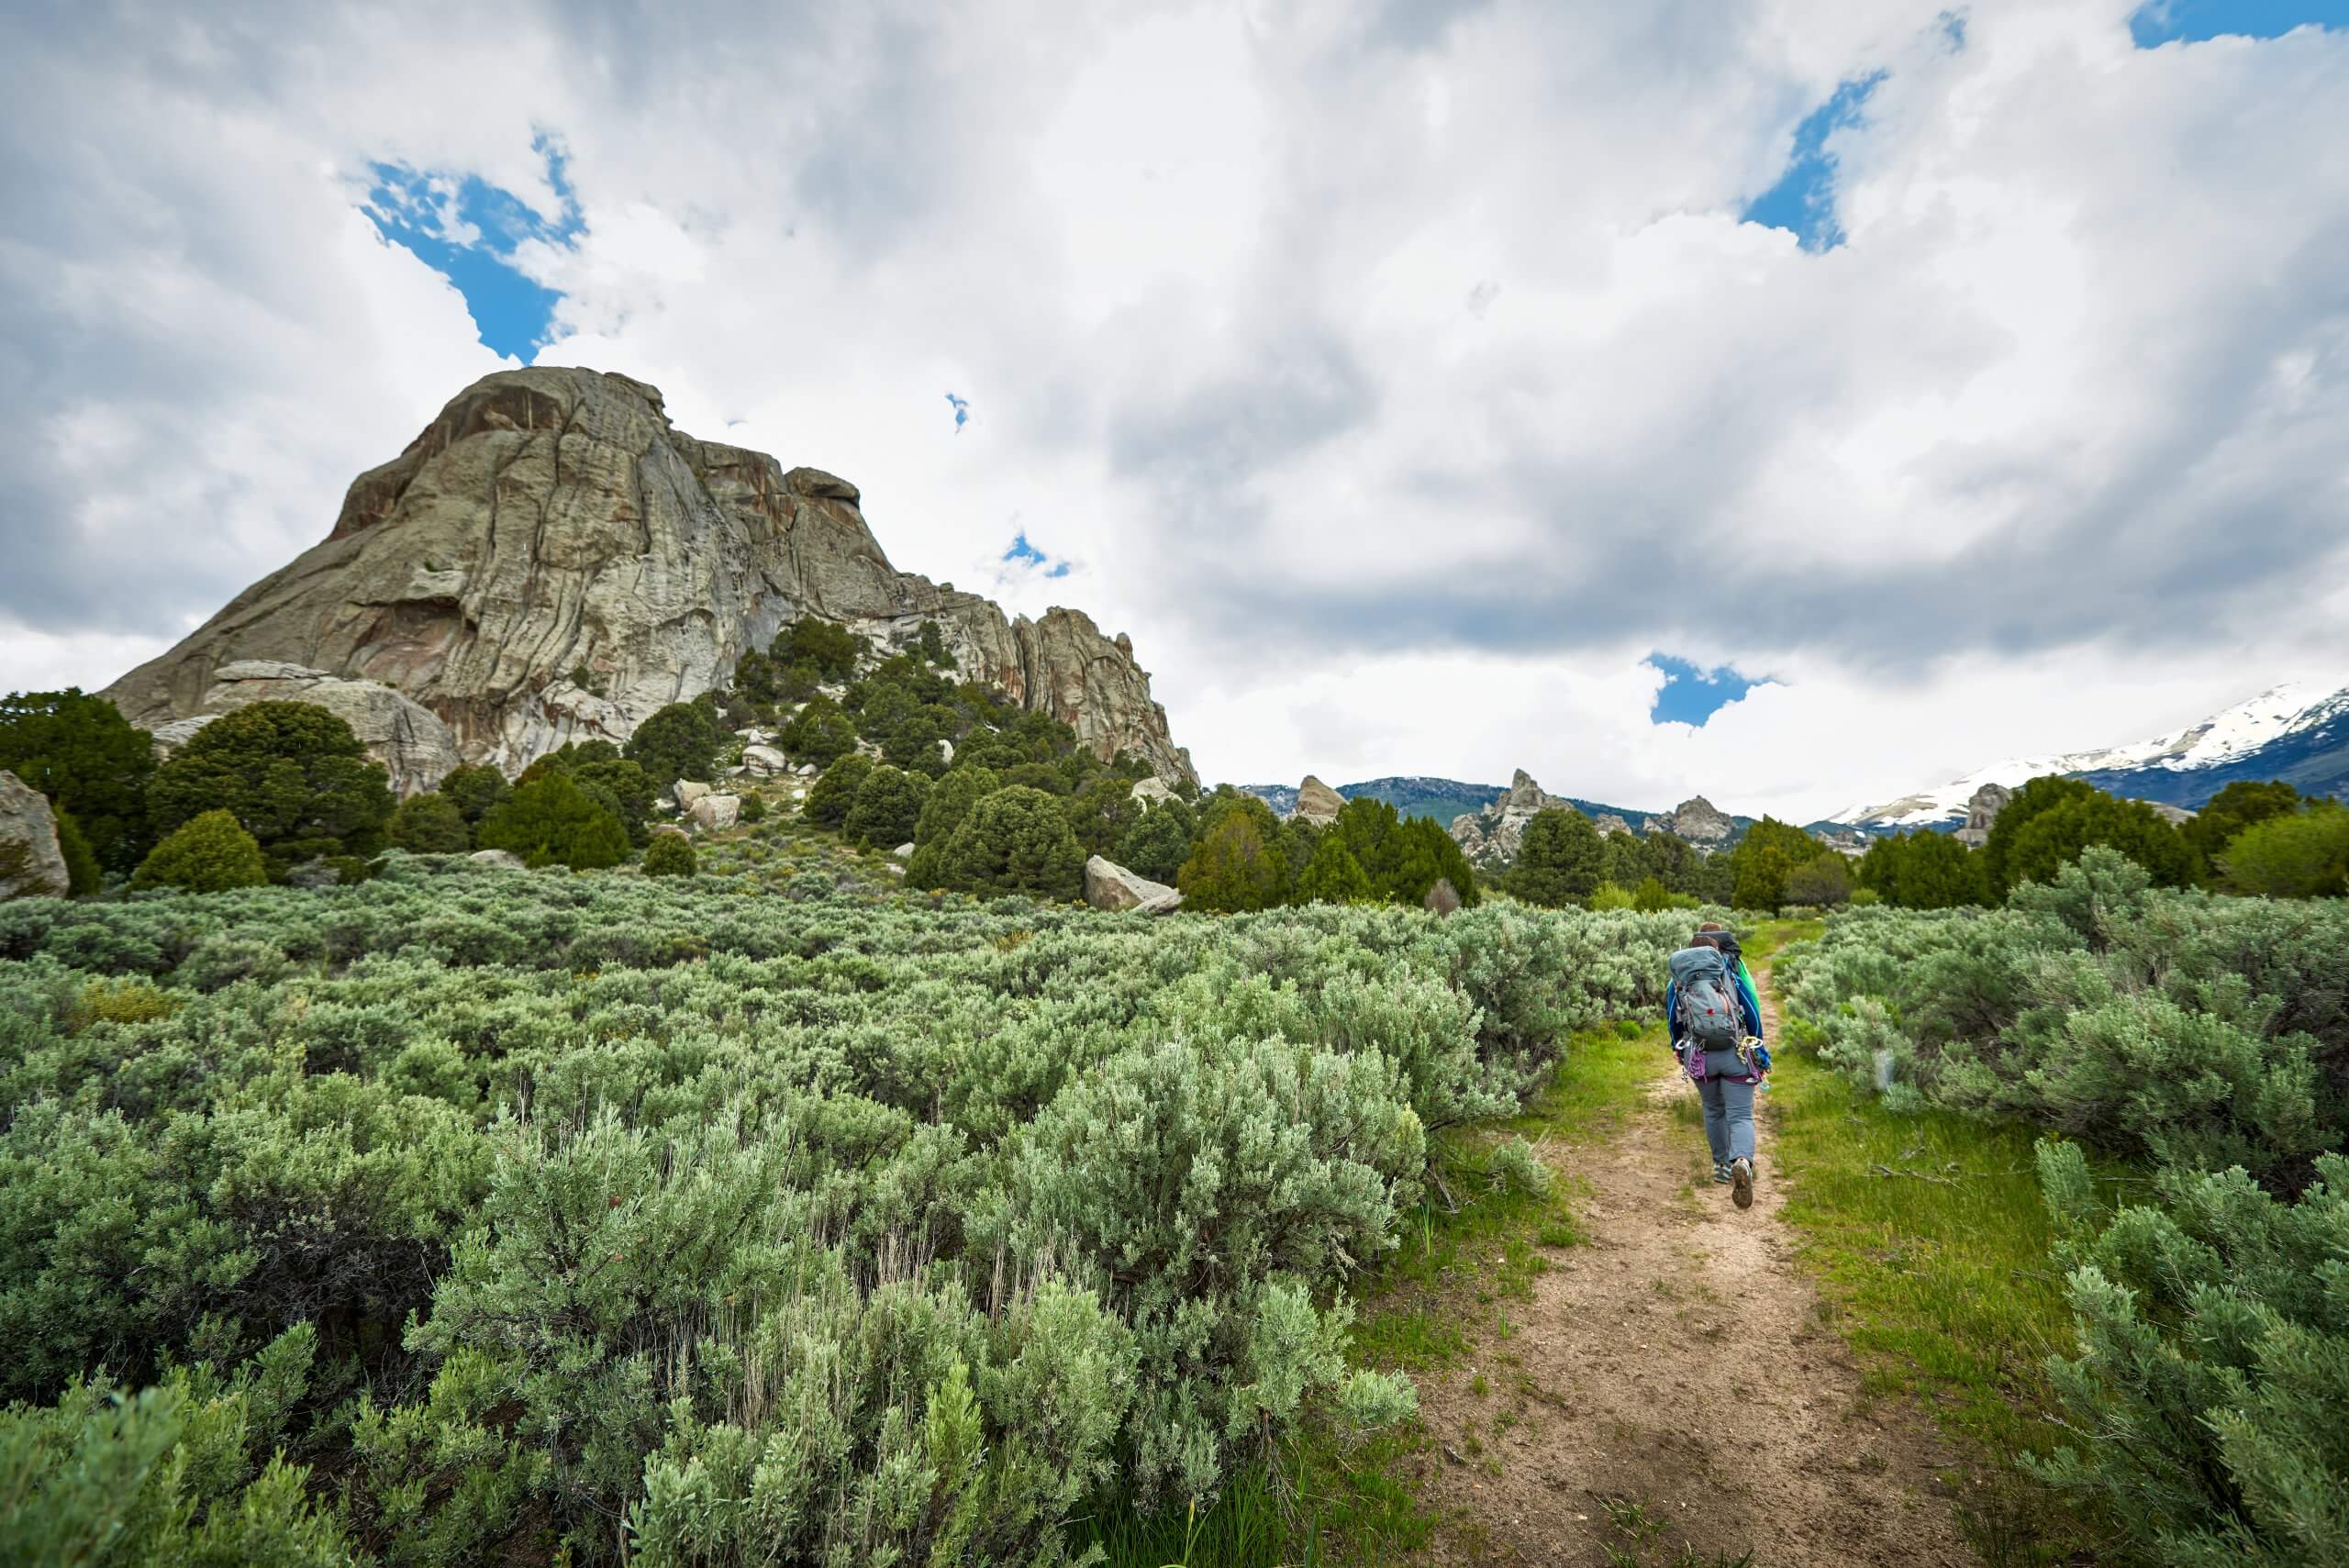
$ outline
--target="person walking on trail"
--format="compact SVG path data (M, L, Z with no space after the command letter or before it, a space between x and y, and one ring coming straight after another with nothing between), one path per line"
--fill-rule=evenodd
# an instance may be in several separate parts
M1716 1184L1731 1185L1733 1202L1742 1209L1752 1206L1755 1152L1753 1099L1769 1067L1759 999L1732 934L1709 921L1697 930L1689 946L1672 953L1665 1003L1671 1043L1683 1070L1699 1090Z

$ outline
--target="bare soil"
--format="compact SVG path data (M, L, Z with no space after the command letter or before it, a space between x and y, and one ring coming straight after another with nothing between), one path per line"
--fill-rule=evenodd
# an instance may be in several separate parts
M1814 1291L1794 1262L1796 1237L1780 1217L1786 1188L1772 1171L1770 1096L1758 1096L1759 1177L1753 1207L1736 1210L1727 1186L1713 1185L1694 1089L1663 1051L1644 1106L1607 1142L1544 1152L1578 1187L1586 1244L1551 1250L1531 1301L1508 1303L1505 1322L1461 1367L1420 1378L1421 1412L1432 1440L1415 1459L1421 1493L1446 1516L1431 1555L1438 1563L1734 1564L1749 1551L1751 1568L1970 1563L1946 1475L1957 1471L1921 1416L1903 1403L1869 1398L1842 1340L1822 1323ZM1772 1039L1778 1031L1765 969L1761 979Z

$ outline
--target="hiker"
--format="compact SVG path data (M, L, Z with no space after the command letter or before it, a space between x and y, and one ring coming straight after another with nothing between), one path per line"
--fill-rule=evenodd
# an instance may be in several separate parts
M1762 1039L1762 1016L1759 1000L1733 935L1716 923L1707 921L1694 935L1689 947L1672 953L1665 1001L1671 1043L1685 1073L1698 1085L1716 1184L1730 1185L1737 1207L1752 1206L1755 1150L1753 1106L1755 1089L1768 1071L1769 1058Z

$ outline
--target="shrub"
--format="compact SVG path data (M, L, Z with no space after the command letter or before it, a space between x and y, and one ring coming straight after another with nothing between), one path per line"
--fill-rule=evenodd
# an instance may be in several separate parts
M912 839L931 785L926 777L885 763L869 769L857 786L853 803L842 823L844 834L854 842L889 850Z
M1505 880L1511 894L1529 902L1554 908L1580 903L1591 895L1604 877L1609 849L1590 819L1575 808L1550 807L1535 814L1524 829L1518 859Z
M707 781L711 777L721 737L712 708L698 702L676 702L659 708L634 729L622 751L625 759L640 766L656 791L668 789L681 778Z
M169 834L143 861L131 883L134 888L174 887L195 892L216 892L267 884L269 875L259 844L228 810L217 809L198 815Z
M618 865L627 858L630 847L625 827L607 806L596 801L569 777L559 771L517 786L508 799L485 815L474 837L481 847L513 851L533 868L560 863L577 871Z
M426 793L402 800L391 817L388 836L393 846L412 853L460 853L471 849L471 833L463 811L455 802L438 793Z
M155 766L150 736L128 725L111 700L68 688L62 691L14 693L0 698L0 770L15 773L26 785L48 797L54 807L73 817L102 867L120 872L132 871L155 841L149 827L146 791Z
M641 870L649 876L691 877L697 873L695 848L684 833L672 829L664 829L654 834L642 858Z
M214 719L157 769L148 787L149 818L159 831L168 831L209 810L230 812L261 846L274 876L303 861L321 855L372 855L380 850L395 805L384 766L370 760L345 720L322 706L296 701L259 702Z
M2349 809L2328 801L2291 814L2269 815L2244 829L2227 844L2221 857L2223 884L2233 892L2279 897L2307 897L2349 894Z
M841 828L854 806L858 793L874 765L871 759L856 752L839 758L819 776L810 789L802 812L808 820L827 827Z

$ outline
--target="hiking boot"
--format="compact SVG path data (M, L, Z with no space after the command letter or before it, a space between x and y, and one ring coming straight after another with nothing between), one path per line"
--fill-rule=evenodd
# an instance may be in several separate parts
M1727 1163L1716 1163L1713 1167L1713 1182L1717 1184L1729 1184L1731 1180L1731 1169Z
M1730 1178L1732 1188L1732 1199L1737 1207L1749 1208L1753 1201L1753 1174L1751 1162L1746 1157L1740 1157L1732 1161L1730 1169Z

